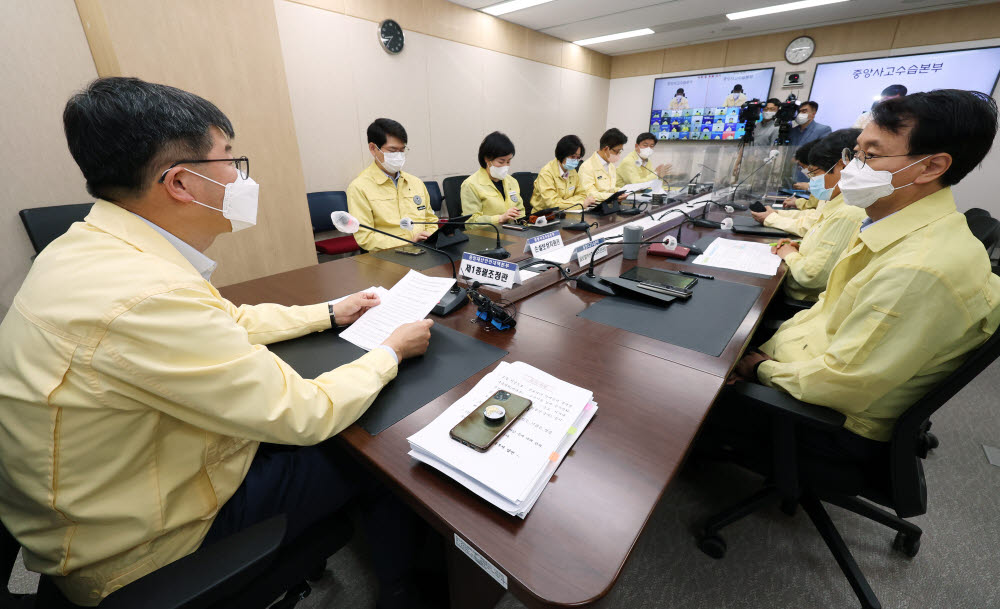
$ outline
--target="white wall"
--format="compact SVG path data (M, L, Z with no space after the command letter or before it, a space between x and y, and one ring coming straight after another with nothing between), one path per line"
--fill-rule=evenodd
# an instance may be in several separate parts
M63 133L61 117L64 105L71 94L98 76L75 4L64 0L34 0L30 2L6 2L4 18L0 23L0 39L5 40L4 52L0 54L0 81L4 82L5 94L0 97L0 141L4 143L0 156L0 186L4 195L0 199L0 237L3 259L0 265L0 319L4 316L30 267L33 250L17 213L20 209L52 205L89 202L94 200L85 191L83 177L70 154Z
M537 171L552 158L557 139L571 132L581 136L589 150L594 150L605 125L610 80L406 30L404 52L390 57L378 46L375 23L283 0L274 1L307 190L343 190L371 160L364 131L373 119L384 116L400 121L408 131L410 151L405 170L427 180L471 173L478 168L477 151L483 136L496 129L512 138L517 150L512 171Z
M906 55L917 53L971 48L1000 45L1000 39L982 40L861 53L809 58L808 62L795 66L782 62L750 64L716 69L705 69L674 73L612 79L608 98L607 127L618 127L631 137L649 129L648 121L654 82L659 77L774 67L775 71L770 96L785 99L790 92L795 92L800 100L805 100L810 89L816 64L823 62ZM978 207L986 208L996 217L1000 217L1000 197L996 193L993 177L1000 174L1000 137L998 137L991 152L984 161L982 166L968 175L961 183L954 188L959 209ZM654 162L669 162L672 156L685 157L694 148L703 149L718 146L736 146L732 144L662 142L657 145L657 152ZM785 72L805 70L802 88L786 89L781 86ZM824 123L822 107L816 117L819 122ZM998 91L993 91L993 98L998 99Z

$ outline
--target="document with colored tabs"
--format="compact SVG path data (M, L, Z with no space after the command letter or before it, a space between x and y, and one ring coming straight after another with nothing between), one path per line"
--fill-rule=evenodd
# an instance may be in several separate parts
M424 319L454 284L454 278L445 278L429 277L412 270L381 296L381 304L367 311L356 321L340 333L340 337L366 350L370 350L381 344L399 326Z
M591 392L562 381L528 364L501 362L494 370L480 381L474 389L453 404L435 420L409 438L410 456L448 475L478 495L512 515L525 517L578 437L596 413L597 408ZM532 400L532 405L489 450L482 454L452 439L449 434L450 430L499 388Z

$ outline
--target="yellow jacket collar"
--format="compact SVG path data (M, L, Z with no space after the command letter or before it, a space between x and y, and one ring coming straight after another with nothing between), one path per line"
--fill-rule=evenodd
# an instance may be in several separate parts
M373 180L377 185L381 185L391 181L391 178L378 166L374 160L364 171L363 174ZM400 170L399 177L403 178L403 173Z
M860 238L871 251L877 252L897 241L903 237L957 210L950 187L945 187L874 223L860 233Z
M629 154L625 156L623 160L620 164L623 165L629 163L635 164L638 160L642 166L645 166L649 161L640 158L637 151L634 148Z
M186 258L171 244L138 216L110 202L98 199L84 220L89 224L131 245L140 251L158 256L194 273L200 278L202 277Z

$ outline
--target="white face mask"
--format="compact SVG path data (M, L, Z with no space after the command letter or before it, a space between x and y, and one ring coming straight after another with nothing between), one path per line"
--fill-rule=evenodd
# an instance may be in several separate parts
M233 183L223 184L189 169L184 170L225 188L225 193L221 210L195 200L193 202L215 211L220 211L226 219L230 219L233 233L256 225L258 207L259 185L252 179L239 176Z
M774 118L777 112L773 111L764 111L762 114L764 119L766 120L770 120Z
M850 205L865 209L878 200L890 195L896 190L910 186L913 182L896 188L892 184L892 176L931 157L927 156L894 172L883 170L874 170L868 164L862 165L860 159L854 159L847 167L842 170L839 186L845 202Z
M383 153L384 159L382 163L383 167L390 173L398 173L403 168L405 161L405 152L388 152Z
M618 162L621 158L621 152L620 152L616 154L609 152L609 155L607 161L610 164L614 164Z
M794 122L799 125L802 125L808 122L810 118L808 113L800 113L795 116Z
M654 149L652 148L640 148L638 151L638 155L644 160L649 159L653 155Z
M502 180L508 175L510 170L510 166L505 166L499 167L491 165L489 167L489 172L491 176L494 180Z

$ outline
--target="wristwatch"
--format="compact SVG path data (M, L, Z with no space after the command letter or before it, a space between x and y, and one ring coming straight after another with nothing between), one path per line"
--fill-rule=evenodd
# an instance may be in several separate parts
M335 316L333 303L328 303L328 308L331 324L331 328L337 328L337 322Z

